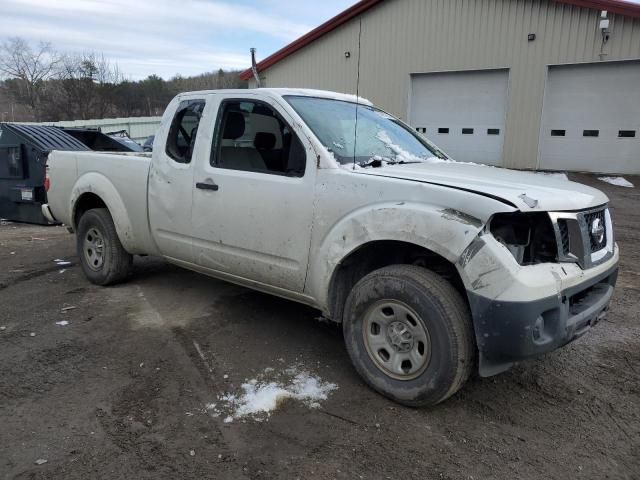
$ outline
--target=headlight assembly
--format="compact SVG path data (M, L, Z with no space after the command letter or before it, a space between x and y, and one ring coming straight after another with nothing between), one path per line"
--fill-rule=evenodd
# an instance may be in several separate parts
M494 215L490 221L489 228L492 235L509 250L517 262L521 265L529 265L557 261L557 243L550 217L546 212L538 212L528 213L517 212L513 213L503 213Z

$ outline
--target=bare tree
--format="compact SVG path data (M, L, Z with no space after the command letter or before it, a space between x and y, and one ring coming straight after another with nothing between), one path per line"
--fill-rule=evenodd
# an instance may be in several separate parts
M16 81L18 101L27 104L33 111L37 119L40 117L40 104L47 80L55 77L61 59L48 43L40 42L36 48L32 48L23 38L14 37L0 45L0 73Z
M118 67L117 63L111 64L101 53L99 57L94 54L94 63L96 67L96 73L95 78L97 93L97 99L95 109L96 118L103 118L109 113L115 113L112 98L115 87L124 80L124 78Z
M64 112L65 116L76 119L103 118L108 115L116 113L113 101L115 87L122 81L117 65L112 66L103 56L92 52L86 52L77 54L66 54L62 58L57 78L51 79L48 83L47 97L44 106L47 117L55 116L55 112Z
M105 118L111 116L133 116L160 115L172 97L178 92L196 90L226 88L246 88L247 83L239 79L239 72L219 70L188 77L177 76L170 80L165 80L154 74L140 80L127 79L120 71L117 64L110 63L103 55L90 52L59 55L46 43L40 43L36 48L21 38L12 38L0 46L0 111L5 112L16 111L16 120L54 121L72 119Z

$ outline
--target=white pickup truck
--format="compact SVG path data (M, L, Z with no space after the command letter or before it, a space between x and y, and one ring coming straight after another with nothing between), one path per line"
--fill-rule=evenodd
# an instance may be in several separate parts
M151 155L80 152L52 152L48 161L48 203L42 209L49 220L62 222L75 232L82 267L89 280L102 286L126 280L132 271L132 255L158 255L170 262L195 271L316 307L329 319L342 323L346 346L355 367L370 387L405 405L430 405L443 401L461 387L475 368L484 377L506 370L517 361L551 351L579 337L606 314L617 276L618 253L606 196L593 188L551 177L453 161L438 148L401 121L362 100L346 95L311 90L266 89L189 92L178 95L167 107Z

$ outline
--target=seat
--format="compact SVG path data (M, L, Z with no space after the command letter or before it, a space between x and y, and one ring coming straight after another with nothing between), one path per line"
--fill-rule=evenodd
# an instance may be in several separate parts
M306 168L306 151L303 145L297 137L292 136L289 149L289 156L287 160L287 166L286 170L287 174L295 176L303 176Z
M226 168L240 170L267 170L266 165L261 156L254 146L249 147L229 146L223 146L220 150L220 154L217 164L222 168ZM225 124L223 134L223 140L236 140L244 135L245 129L245 122L243 114L239 112L231 111L226 114Z
M265 132L257 132L254 139L254 145L257 150L261 152L264 151L269 151L273 150L276 144L276 137L273 133Z
M267 170L266 165L256 150L250 147L221 147L221 156L219 164L220 167L224 168L240 170Z
M277 149L275 147L277 143L276 135L269 132L257 132L254 139L254 145L256 149L260 154L268 170L274 172L284 172L286 162L283 158L283 148Z

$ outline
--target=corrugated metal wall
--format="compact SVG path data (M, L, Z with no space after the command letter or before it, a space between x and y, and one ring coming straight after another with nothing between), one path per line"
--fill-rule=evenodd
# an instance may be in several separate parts
M125 130L132 139L138 142L142 142L149 136L155 134L160 125L161 117L136 117L120 118L79 120L52 122L43 122L39 123L31 122L23 122L27 124L42 125L52 125L64 127L77 127L100 128L103 133L107 133Z
M601 55L600 12L545 0L387 0L362 15L360 94L385 109L403 118L407 119L410 81L410 74L434 72L500 68L509 68L509 97L504 152L506 166L518 168L537 168L541 116L548 65L633 59L640 59L640 20L609 13L611 36ZM308 87L355 93L356 81L359 20L354 19L263 72L266 86ZM536 33L536 40L530 43L527 38L528 33ZM345 58L345 51L351 51L351 58Z

